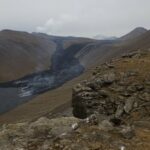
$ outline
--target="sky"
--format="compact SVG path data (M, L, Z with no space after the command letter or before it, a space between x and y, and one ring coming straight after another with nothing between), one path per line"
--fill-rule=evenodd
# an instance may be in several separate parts
M53 35L70 36L77 36L92 37L97 35L114 36L120 36L124 34L137 27L144 27L150 30L150 0L0 0L0 30L6 29L10 29L14 30L32 32L40 32L49 34Z

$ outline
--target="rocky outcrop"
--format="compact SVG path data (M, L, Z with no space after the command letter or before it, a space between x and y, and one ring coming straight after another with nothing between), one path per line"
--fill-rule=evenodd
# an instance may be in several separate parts
M63 117L52 119L45 117L40 118L33 122L28 122L12 124L6 124L0 127L0 150L80 150L78 149L87 150L99 150L99 149L103 150L110 149L112 150L121 149L122 146L126 149L131 149L133 148L137 150L143 150L144 146L146 147L144 150L148 150L150 147L149 142L150 136L150 130L141 128L136 126L137 127L127 125L123 125L119 127L115 127L111 122L105 119L99 119L99 115L92 115L87 118L83 120L78 119L73 117Z
M51 149L51 146L54 139L55 141L55 139L65 135L65 133L69 133L73 130L72 129L71 125L75 123L79 122L79 120L73 117L68 118L63 117L54 119L51 119L51 120L45 117L42 117L35 121L30 123L28 122L12 124L7 125L3 125L0 129L0 150L39 150L37 149L47 150Z
M11 124L5 124L0 126L0 150L81 150L121 150L131 149L142 150L150 150L149 140L150 141L150 102L150 80L149 76L150 68L149 69L150 61L150 52L138 54L138 57L125 57L102 65L96 68L91 78L91 79L83 81L73 88L73 98L72 96L73 113L77 118L71 116L69 117L63 117L59 115L52 117L48 114L45 116L31 122L27 122Z
M150 78L149 73L150 69L148 67L150 64L149 58L150 54L149 52L136 52L123 55L122 59L112 61L111 63L107 63L100 66L96 68L90 80L82 82L76 85L73 89L73 95L72 99L73 113L75 117L81 118L85 118L92 114L98 114L106 116L112 118L119 119L123 120L129 118L135 119L135 114L140 118L148 117L150 114L150 84L149 86ZM141 62L144 62L147 68L148 69L144 69L140 66Z

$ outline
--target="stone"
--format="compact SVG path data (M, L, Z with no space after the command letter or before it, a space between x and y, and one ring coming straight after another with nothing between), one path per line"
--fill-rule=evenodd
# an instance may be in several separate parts
M135 133L133 127L128 126L124 126L122 130L121 131L121 135L126 139L132 139L135 135Z
M133 106L135 99L132 97L131 97L127 99L124 106L124 111L128 114L129 114L133 107Z
M144 86L142 85L137 85L135 86L138 91L142 91L144 88Z
M128 71L125 75L126 78L136 76L138 75L138 71L134 70L129 70L131 71Z
M99 129L109 131L114 129L113 124L108 120L103 120L103 121L99 123Z
M101 96L104 97L108 97L109 95L108 91L104 90L101 90L97 93Z
M114 87L110 87L110 90L117 92L124 92L124 90L125 90L123 86L120 86L118 85Z
M146 92L144 92L141 96L140 94L140 99L144 100L145 101L150 101L150 94L149 94Z
M135 86L128 86L127 89L128 92L133 93L137 91L135 90L137 90Z
M102 79L104 83L105 84L109 84L113 83L116 79L116 77L114 73L111 73L103 75Z
M138 102L134 102L134 106L133 104L134 108L138 108L139 104L138 106Z
M91 125L97 125L98 123L98 118L96 114L93 114L87 118L86 119L86 123L90 124Z
M74 130L77 130L79 128L79 124L77 123L73 123L75 124L72 124L71 128Z
M100 80L96 80L92 82L90 82L86 85L92 89L92 90L96 91L102 87L100 86L104 83Z
M50 120L46 117L42 117L40 118L36 121L30 124L32 125L29 126L35 126L39 125L48 124L50 123Z
M131 96L131 93L130 93L126 91L125 91L121 93L122 96L129 97Z
M87 110L86 105L85 107L81 100L80 102L76 101L76 99L75 99L72 105L73 107L73 115L78 118L83 119L87 118L88 114L87 115Z
M127 53L122 55L122 58L131 58L139 53L136 51L133 52Z
M115 115L116 118L120 118L122 115L124 111L123 106L124 105L118 105Z
M120 146L120 150L125 150L126 149L125 146Z
M116 67L112 64L108 63L106 63L106 66L109 68L114 68Z

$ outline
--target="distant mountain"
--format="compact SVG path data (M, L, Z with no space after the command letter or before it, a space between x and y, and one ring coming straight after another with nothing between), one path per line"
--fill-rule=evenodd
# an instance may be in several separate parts
M120 40L125 40L123 41L128 40L134 39L147 32L148 30L142 27L137 27L139 28L136 28L127 34L121 37Z
M114 36L107 36L99 34L95 36L92 38L99 40L116 40L118 38Z

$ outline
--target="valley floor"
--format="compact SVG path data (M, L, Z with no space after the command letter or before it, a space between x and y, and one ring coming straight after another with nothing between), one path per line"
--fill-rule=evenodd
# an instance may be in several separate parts
M62 107L63 110L65 104L70 105L70 103L72 96L72 85L73 85L89 77L92 70L88 71L81 75L81 76L74 79L66 83L62 86L58 88L47 92L38 96L33 98L32 100L27 103L23 104L8 112L2 115L0 115L0 124L5 123L13 123L18 122L35 120L35 119L40 117L41 116L48 114L52 111L52 112L59 109L58 108Z

